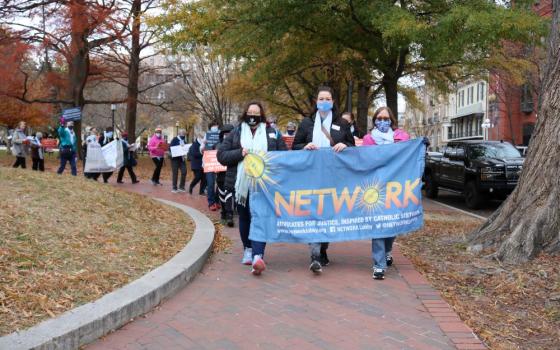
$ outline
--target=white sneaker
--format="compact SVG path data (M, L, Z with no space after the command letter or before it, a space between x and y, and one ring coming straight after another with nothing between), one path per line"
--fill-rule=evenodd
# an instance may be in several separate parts
M171 192L175 194L176 193L178 193L178 190L173 189Z
M245 248L242 260L242 264L245 265L251 265L252 263L252 248Z
M253 275L259 275L266 269L266 265L261 255L255 255L252 262L252 271L251 271Z

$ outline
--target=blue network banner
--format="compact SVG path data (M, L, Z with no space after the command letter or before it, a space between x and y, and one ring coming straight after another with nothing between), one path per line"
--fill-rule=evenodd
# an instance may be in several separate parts
M388 145L370 146L348 148L338 154L329 149L310 151L271 152L251 153L245 157L245 169L251 180L252 190L250 198L251 219L250 240L273 242L331 242L390 237L420 229L423 224L423 209L421 201L421 179L424 168L425 147L420 139Z

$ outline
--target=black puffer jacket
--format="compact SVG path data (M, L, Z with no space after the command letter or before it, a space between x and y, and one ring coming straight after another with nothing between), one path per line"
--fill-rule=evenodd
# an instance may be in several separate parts
M337 119L333 118L332 127L331 125L330 135L336 145L338 143L343 143L349 146L355 146L354 138L350 130L350 124L342 118L338 117ZM311 117L307 117L303 119L296 133L292 149L297 150L303 149L307 144L312 142L314 125L316 114L315 112Z
M237 164L243 160L242 149L240 142L241 132L241 127L237 126L224 140L218 147L217 158L219 162L227 167L225 182L225 188L234 191L237 173ZM280 151L287 150L286 145L282 138L282 135L272 127L267 126L266 131L268 142L268 151Z

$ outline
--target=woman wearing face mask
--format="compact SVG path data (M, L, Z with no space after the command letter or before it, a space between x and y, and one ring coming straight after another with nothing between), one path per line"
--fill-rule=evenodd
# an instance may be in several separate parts
M298 150L302 149L309 150L315 150L321 148L332 148L333 151L340 152L346 148L355 145L353 136L350 131L350 125L343 119L339 117L333 103L332 90L328 87L319 87L317 97L316 110L310 116L303 119L296 133L292 150ZM327 254L328 242L309 243L311 259L310 270L315 273L322 273L322 266L326 266L330 263Z
M397 128L397 121L393 113L389 107L381 107L376 110L373 117L374 127L370 134L366 135L363 140L363 146L391 144L397 142L410 140L410 136L404 131ZM387 267L392 265L393 261L392 254L392 248L395 237L389 237L385 238L380 238L372 239L372 255L374 268L373 279L384 279L384 275Z
M42 132L37 132L35 136L31 142L31 150L32 166L32 170L38 171L44 171L44 160L45 148L41 145L41 141L43 137Z
M185 184L187 172L186 163L184 156L171 157L172 177L172 193L185 192ZM178 136L174 137L170 143L170 147L180 146L184 146L186 143L186 130L181 128L178 132ZM178 177L179 169L181 173L179 184L179 187L177 187Z
M166 147L165 146L166 142L163 138L162 132L162 128L158 126L155 130L154 135L150 139L147 147L149 151L149 154L155 166L151 181L153 185L162 185L160 182L160 177L161 171L163 164Z
M234 190L239 216L239 230L244 249L242 264L247 265L252 265L252 273L259 276L266 268L264 259L265 242L250 241L249 234L251 219L249 200L249 178L245 171L244 159L250 151L269 151L288 150L279 132L267 125L263 105L258 102L251 102L245 108L240 125L233 129L218 148L217 157L220 163L227 166L225 185L229 190Z
M356 127L354 114L351 112L345 112L340 116L344 119L350 124L350 130L353 136L360 139L364 137L364 133L362 132Z

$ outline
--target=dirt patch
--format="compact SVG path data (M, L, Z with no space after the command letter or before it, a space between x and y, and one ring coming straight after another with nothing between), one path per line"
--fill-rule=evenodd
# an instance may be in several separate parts
M463 236L481 225L482 221L457 213L451 214L443 212L431 211L426 213L425 227L420 231L398 240L403 252L442 294L463 320L493 349L558 349L558 342L560 338L560 257L543 255L529 263L521 266L508 266L486 257L492 252L486 251L477 256L468 251Z
M96 299L109 292L126 284L167 261L186 245L194 231L194 224L182 211L165 206L143 196L122 191L112 187L87 180L83 177L61 176L48 172L42 173L2 167L0 171L0 269L0 335L5 334L34 325L40 321Z

